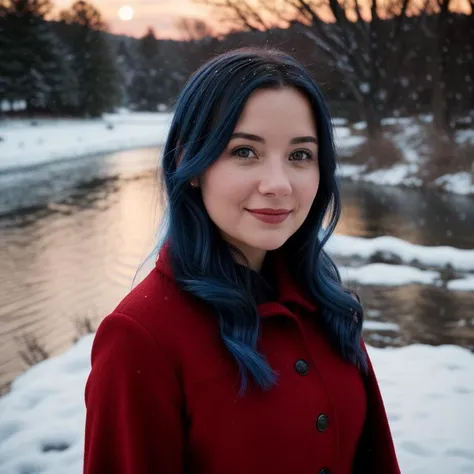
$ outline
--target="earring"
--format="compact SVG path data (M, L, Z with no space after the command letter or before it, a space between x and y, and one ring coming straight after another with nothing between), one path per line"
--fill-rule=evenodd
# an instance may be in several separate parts
M197 187L197 183L193 181L191 181L190 185L192 185L190 186L194 188Z

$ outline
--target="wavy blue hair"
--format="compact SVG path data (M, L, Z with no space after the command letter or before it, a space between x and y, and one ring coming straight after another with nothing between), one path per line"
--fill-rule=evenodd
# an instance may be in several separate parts
M238 250L226 243L208 215L199 188L190 187L190 180L198 177L217 160L224 151L249 96L257 89L292 87L302 92L310 102L317 126L320 179L319 189L305 222L283 245L284 255L291 255L287 262L290 272L297 281L319 304L323 323L331 341L343 358L366 371L368 362L360 344L363 316L363 310L358 299L344 289L336 266L323 248L339 220L341 207L339 191L335 176L336 162L331 119L320 90L305 67L288 54L274 49L243 48L220 55L209 61L193 74L185 86L178 100L163 154L162 175L167 204L165 213L166 229L162 239L170 243L173 270L177 281L183 289L208 303L218 313L221 338L238 365L241 377L241 394L246 391L249 374L261 389L267 390L274 386L277 376L261 353L257 351L259 320L256 304L248 284L237 270L234 252ZM323 229L323 219L327 216L328 226Z

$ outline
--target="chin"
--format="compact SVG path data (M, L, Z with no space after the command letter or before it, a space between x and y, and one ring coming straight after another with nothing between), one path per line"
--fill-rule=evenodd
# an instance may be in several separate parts
M285 244L288 239L287 237L283 237L279 238L274 237L272 238L268 238L256 239L245 243L250 247L251 247L266 251L270 251L277 250Z

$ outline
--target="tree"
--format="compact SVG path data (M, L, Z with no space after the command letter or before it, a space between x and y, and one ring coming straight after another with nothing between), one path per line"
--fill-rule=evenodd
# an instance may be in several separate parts
M164 84L166 81L165 75L171 73L165 71L164 65L160 53L159 43L155 35L153 28L150 27L144 36L139 40L138 49L139 54L138 61L138 67L134 79L132 88L133 92L132 100L141 110L157 111L159 104L163 102L164 90Z
M184 39L190 41L195 41L200 40L207 37L211 37L215 35L213 28L204 20L198 18L186 17L180 17L176 22L176 26L183 35Z
M0 6L0 96L7 101L25 101L29 112L36 111L59 112L65 108L73 106L77 98L77 82L72 72L71 61L66 49L53 32L50 24L44 20L44 15L50 11L51 5L48 0L17 0L10 2L3 2Z
M106 37L107 26L103 20L99 11L92 5L82 0L79 0L72 5L71 10L61 12L60 17L62 21L75 27L74 32L71 36L70 45L73 52L75 68L75 72L80 84L78 110L80 114L95 117L121 103L123 92L120 77L120 73L114 57L112 49Z
M44 19L45 15L51 12L52 8L51 0L0 0L0 11L3 11L3 13L11 12L15 12L21 15L32 15Z
M79 25L85 28L100 31L107 31L107 25L103 20L99 10L95 8L92 4L82 0L78 0L72 5L70 10L64 10L60 12L59 16L61 20L68 24L72 24Z
M120 73L121 78L120 80L123 87L123 98L124 104L129 104L133 90L132 86L136 71L136 55L131 50L129 46L129 40L132 38L122 38L119 42L117 48L116 60Z
M406 28L414 27L414 20L408 16L417 14L422 6L414 0L389 0L382 2L378 0L342 2L338 0L280 0L278 8L273 0L198 0L202 3L215 6L225 13L227 19L233 24L249 30L269 30L274 27L291 26L298 29L329 61L329 65L340 72L366 120L368 133L372 138L377 138L381 132L381 120L385 113L392 109L399 84L396 79L400 69L413 52L412 48L405 44L404 35Z

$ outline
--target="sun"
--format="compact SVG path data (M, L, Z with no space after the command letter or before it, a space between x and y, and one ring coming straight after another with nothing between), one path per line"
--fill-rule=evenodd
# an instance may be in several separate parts
M128 5L123 5L118 11L117 13L120 20L124 21L128 21L132 19L134 15L134 11L133 8Z

